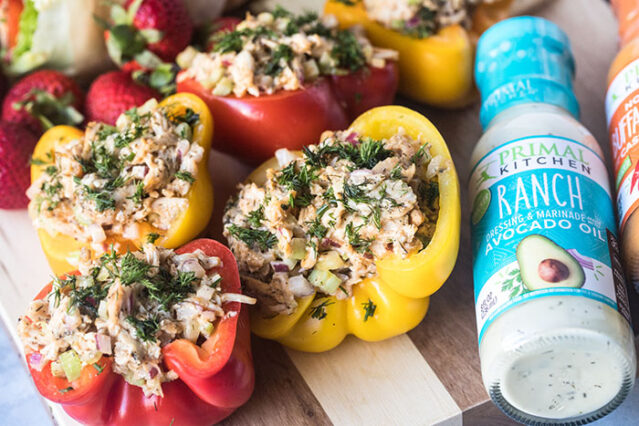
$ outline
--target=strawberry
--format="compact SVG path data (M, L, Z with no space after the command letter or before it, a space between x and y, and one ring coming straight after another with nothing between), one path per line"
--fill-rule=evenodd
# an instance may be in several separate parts
M0 124L0 209L16 209L26 207L29 201L25 193L30 184L30 175L29 162L31 154L37 142L37 137L22 125L3 121Z
M14 123L19 123L31 130L34 134L38 135L52 126L61 124L78 125L82 123L84 119L81 112L84 104L84 96L82 91L73 80L57 71L47 70L41 70L33 73L18 81L9 91L3 101L1 119Z
M152 88L142 85L133 80L130 73L123 71L113 71L102 75L95 80L90 87L87 95L86 112L88 121L96 121L114 125L119 115L131 108L141 105L151 98L160 99L160 94Z
M191 39L193 31L193 24L183 0L127 0L124 7L115 3L111 8L111 24L106 23L105 37L109 54L114 61L125 70L146 69L154 69L163 62L173 62L177 54L187 47Z

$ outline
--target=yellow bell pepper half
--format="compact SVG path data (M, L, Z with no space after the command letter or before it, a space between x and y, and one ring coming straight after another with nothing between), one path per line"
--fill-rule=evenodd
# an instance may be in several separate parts
M297 300L298 308L290 315L281 314L274 317L264 317L257 309L251 312L252 331L260 337L276 340L293 349L311 352L320 352L335 348L349 333L367 341L379 341L407 332L419 324L426 314L429 304L429 296L439 289L449 276L455 264L459 246L460 224L460 203L458 178L445 141L431 122L420 114L404 107L396 106L386 106L373 109L360 116L349 128L360 135L380 139L389 138L397 133L400 126L413 138L428 141L433 156L441 155L445 160L446 170L439 175L439 215L433 238L427 247L421 251L404 257L393 255L376 260L377 276L366 279L354 286L352 296L340 301L335 296L311 295ZM254 171L247 179L259 185L264 183L266 169L277 167L277 160L271 159ZM375 310L367 310L366 306L372 302Z
M176 115L181 115L189 108L199 115L199 120L193 127L193 141L204 147L204 156L198 167L198 177L187 194L188 207L167 231L161 231L148 224L141 224L140 240L129 240L118 237L109 237L106 242L107 245L119 243L119 251L139 249L145 242L149 233L161 234L155 244L163 247L170 248L178 247L196 237L207 225L213 209L213 190L207 165L213 133L213 119L209 110L205 103L195 95L184 93L179 93L164 99L159 105ZM58 233L54 235L43 229L38 229L38 235L43 250L54 273L60 275L78 268L72 264L78 258L81 248L90 246L70 236ZM66 144L85 135L82 130L68 126L56 126L44 133L37 144L33 154L33 158L52 158L56 147ZM34 164L31 168L31 179L33 183L43 172L46 166Z
M325 5L324 13L333 15L338 19L341 29L359 25L365 29L368 37L375 46L392 49L399 52L399 66L400 74L399 93L417 101L441 107L461 107L471 102L476 96L473 81L474 53L476 40L483 31L496 22L507 17L511 0L500 0L490 4L483 4L477 7L473 15L471 31L467 31L461 25L452 25L442 29L432 36L420 39L411 37L387 28L368 17L362 2L357 0L350 5L338 0L328 0Z

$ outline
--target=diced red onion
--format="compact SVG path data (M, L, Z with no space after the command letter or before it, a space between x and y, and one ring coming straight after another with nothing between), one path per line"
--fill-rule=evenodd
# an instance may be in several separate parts
M29 361L30 367L40 372L43 366L43 358L41 354L37 352L33 352L35 353L30 354Z
M99 333L95 335L96 345L97 350L104 354L111 354L112 352L111 341L111 337L107 335L101 334L100 335Z
M350 132L346 138L344 139L347 141L351 143L352 144L357 144L359 141L358 134L355 132Z
M159 372L159 371L156 367L152 367L149 371L149 375L151 379L155 378Z
M329 238L325 238L322 242L323 245L335 247L341 247L341 244L338 242Z
M286 263L279 261L274 261L270 263L275 273L276 272L287 272L289 271L289 267Z

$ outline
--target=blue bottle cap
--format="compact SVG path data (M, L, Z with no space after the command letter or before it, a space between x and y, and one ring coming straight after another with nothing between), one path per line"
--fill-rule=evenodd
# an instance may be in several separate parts
M552 104L564 108L577 118L579 114L579 106L573 91L572 80L574 76L575 67L568 37L557 25L543 18L524 16L505 20L488 29L478 41L475 70L476 83L480 91L482 102L480 117L481 124L485 128L496 115L505 109L520 104L535 102Z

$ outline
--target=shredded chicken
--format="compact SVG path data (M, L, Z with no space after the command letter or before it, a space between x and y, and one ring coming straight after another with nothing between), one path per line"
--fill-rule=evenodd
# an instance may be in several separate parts
M90 244L98 254L108 251L108 237L120 236L130 240L140 240L147 233L163 233L189 207L187 195L198 174L198 164L203 160L204 148L193 140L191 125L199 118L192 112L178 117L159 107L154 99L144 105L121 115L115 127L99 123L90 123L84 136L58 147L44 158L34 158L35 162L44 166L44 173L33 182L27 193L30 199L29 212L35 227L45 230L52 235L62 234Z
M224 234L238 262L246 291L258 298L261 309L267 313L291 313L297 305L296 299L317 292L342 298L351 295L352 286L376 274L375 260L392 254L403 257L426 247L435 231L439 210L438 176L449 167L448 161L439 156L432 158L428 141L414 140L401 129L395 135L385 140L373 140L348 132L325 132L319 145L309 146L301 157L284 150L275 155L281 162L280 167L266 170L266 182L262 185L251 183L239 185L239 194L228 203L224 217Z
M68 375L69 363L61 358L73 358L77 368L93 365L100 372L98 361L104 356L113 356L113 370L128 382L141 387L146 395L162 395L162 383L176 379L178 375L165 367L162 361L162 347L177 339L187 339L194 343L203 341L213 334L218 321L227 315L222 307L223 303L230 300L245 303L255 303L250 297L224 292L221 277L217 270L223 266L219 258L206 256L201 250L179 255L172 251L146 244L143 251L119 256L112 252L95 261L85 261L81 266L82 274L55 280L51 291L43 299L30 302L26 315L20 318L18 332L27 353L38 353L41 357L40 368L46 368L49 361L52 374L73 381Z
M360 26L349 30L339 30L337 20L332 16L319 18L311 13L297 17L280 8L272 13L262 13L256 16L247 13L246 19L239 23L235 31L224 31L216 34L213 39L214 46L211 52L201 53L190 47L179 55L178 62L185 71L178 76L178 81L193 78L216 95L225 96L232 94L238 97L246 95L257 96L283 90L291 91L296 90L324 75L344 74L368 66L383 68L387 60L398 60L398 52L373 47Z
M370 18L377 21L386 27L414 37L421 38L427 37L435 33L441 28L457 24L470 28L473 9L482 3L491 3L496 0L362 0L367 13Z

